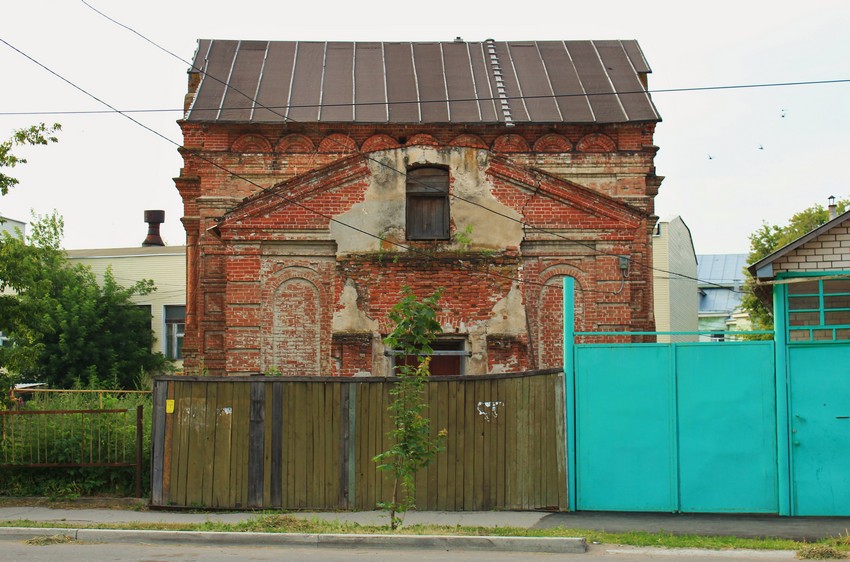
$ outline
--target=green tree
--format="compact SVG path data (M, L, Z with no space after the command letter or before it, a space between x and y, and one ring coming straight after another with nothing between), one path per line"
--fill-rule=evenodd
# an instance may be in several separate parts
M747 263L752 264L799 238L814 229L828 222L829 218L828 209L818 204L803 210L793 215L785 225L770 225L764 222L750 237L750 251ZM756 283L749 271L745 269L745 294L742 300L742 308L749 313L754 330L773 330L773 319L769 310L756 295L755 291ZM839 214L850 208L850 199L836 201L837 210Z
M145 295L155 290L152 280L143 280L125 288L118 283L109 269L100 285L90 267L70 264L60 246L63 227L62 217L55 213L34 221L30 241L25 241L22 235L5 233L0 241L0 289L12 289L0 297L0 328L13 344L0 349L0 365L29 381L47 382L54 387L91 386L132 388L140 372L166 370L168 363L162 355L150 353L153 338L148 311L132 303L134 295Z
M430 419L423 414L428 405L424 401L424 386L430 374L429 367L431 344L442 330L436 316L441 289L420 301L408 286L404 286L402 298L391 310L388 316L396 327L383 341L390 349L401 352L404 358L414 358L414 366L403 360L397 368L398 381L391 391L393 399L388 409L395 427L389 434L393 442L392 447L375 457L379 469L389 472L393 478L392 499L379 505L389 512L391 528L395 530L403 524L403 517L398 516L415 507L415 476L419 469L427 467L442 448L446 433L443 429L432 438Z
M6 195L10 189L19 183L17 179L5 173L4 169L27 163L25 158L18 156L11 151L16 147L27 145L46 145L52 142L59 142L55 135L61 128L61 124L55 123L51 126L40 123L27 128L14 130L11 138L0 143L0 195Z

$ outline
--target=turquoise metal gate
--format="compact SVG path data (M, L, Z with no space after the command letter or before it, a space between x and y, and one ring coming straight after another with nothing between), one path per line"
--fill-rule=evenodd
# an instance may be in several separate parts
M792 503L794 515L850 515L850 346L839 344L828 346L822 345L792 346L788 351L790 372L791 438Z
M778 513L775 390L772 342L723 343L623 344L583 344L575 346L575 508L582 510Z

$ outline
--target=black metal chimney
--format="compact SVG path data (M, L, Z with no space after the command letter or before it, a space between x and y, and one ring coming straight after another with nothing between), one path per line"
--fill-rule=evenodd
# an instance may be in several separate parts
M165 220L165 210L146 210L144 213L144 220L149 224L147 236L142 244L143 247L156 246L163 246L165 245L160 235L160 226Z

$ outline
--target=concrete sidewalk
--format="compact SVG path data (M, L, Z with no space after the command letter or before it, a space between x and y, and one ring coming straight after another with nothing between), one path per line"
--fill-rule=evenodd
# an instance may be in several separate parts
M569 529L594 530L613 532L641 531L712 536L773 537L800 540L811 540L848 533L850 517L785 517L750 515L587 512L556 513L520 511L457 512L413 511L406 514L405 525L432 524L452 526L541 528L562 527ZM217 512L195 513L183 511L116 509L56 509L45 507L0 507L0 521L12 521L25 520L43 522L54 521L74 525L133 523L203 523L207 521L227 523L237 523L259 516L261 512ZM388 524L388 516L379 510L358 512L290 512L296 517L379 526Z

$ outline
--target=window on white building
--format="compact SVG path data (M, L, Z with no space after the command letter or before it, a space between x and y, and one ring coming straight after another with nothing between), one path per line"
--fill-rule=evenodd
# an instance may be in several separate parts
M176 360L184 358L182 352L185 324L186 307L181 305L165 305L165 354L168 359Z

